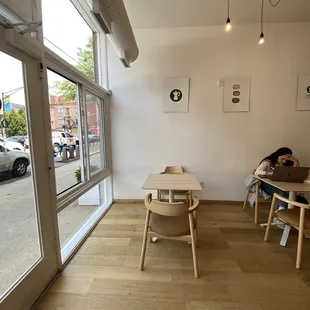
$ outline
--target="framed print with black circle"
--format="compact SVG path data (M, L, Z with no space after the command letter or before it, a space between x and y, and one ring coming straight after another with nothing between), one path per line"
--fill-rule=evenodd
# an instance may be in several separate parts
M297 91L296 106L296 110L299 111L309 111L310 109L310 74L301 74L303 75L298 75Z
M164 81L164 91L163 106L164 112L171 113L184 112L188 112L189 94L189 78L166 78Z

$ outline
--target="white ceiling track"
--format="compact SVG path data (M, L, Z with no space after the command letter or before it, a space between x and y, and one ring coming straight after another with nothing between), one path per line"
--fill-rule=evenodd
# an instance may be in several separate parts
M95 17L100 25L102 29L108 36L118 55L125 67L130 67L130 63L134 62L138 58L139 51L133 32L127 13L123 0L92 0L92 13Z

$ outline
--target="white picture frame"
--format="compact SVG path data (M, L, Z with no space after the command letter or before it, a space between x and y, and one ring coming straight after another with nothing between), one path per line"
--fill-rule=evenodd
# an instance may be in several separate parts
M250 92L251 76L232 76L230 77L225 77L224 82L223 108L223 112L250 112Z
M163 111L166 113L187 113L189 110L188 103L189 105L189 78L167 78L164 80L163 99Z
M296 110L299 111L309 111L310 109L310 74L302 74L297 76L297 87L296 106Z

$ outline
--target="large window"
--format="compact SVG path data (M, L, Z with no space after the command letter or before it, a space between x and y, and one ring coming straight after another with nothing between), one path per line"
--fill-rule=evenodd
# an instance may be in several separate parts
M50 49L87 76L87 77L95 81L94 64L93 41L93 32L76 9L70 0L42 0L43 20L44 40L44 44Z
M95 77L95 67L94 46L99 46L101 35L93 35L97 28L92 23L92 28L86 23L72 3L78 5L82 1L58 0L43 0L43 17L44 43L53 53L49 52L47 57L51 132L51 141L54 151L54 161L57 196L57 209L62 257L64 261L83 236L106 207L112 196L106 194L111 180L106 181L110 174L107 163L106 144L106 116L104 112L104 99L106 95L106 91L94 83ZM100 65L98 61L96 65L98 76L100 75ZM103 81L99 77L97 82ZM57 23L54 22L57 15ZM68 64L64 65L64 59ZM83 74L77 73L76 69Z
M86 0L42 0L43 18L43 34L40 28L34 35L38 40L34 46L41 44L42 52L37 60L35 53L29 57L27 50L31 43L24 50L18 49L6 39L5 30L0 27L0 50L6 52L0 60L4 74L0 78L0 93L3 93L4 110L0 111L0 118L7 117L11 128L6 130L0 128L0 169L0 229L2 233L0 246L0 302L9 300L7 309L16 309L10 305L17 301L24 305L20 309L28 309L30 305L25 306L26 299L34 300L42 291L48 280L56 274L58 264L55 249L55 242L58 236L55 230L58 222L62 259L64 261L109 206L112 200L110 171L108 163L106 141L108 121L104 106L107 93L98 83L102 84L104 73L99 71L104 61L100 43L104 36L90 13L81 10L81 6ZM41 0L5 0L5 4L18 13L9 15L12 22L41 21L41 13L35 10L40 7ZM25 292L30 284L32 289L26 296L19 296L21 291ZM2 1L0 1L0 15L3 11ZM38 70L38 62L42 62L41 71ZM9 291L13 297L4 295ZM100 61L95 57L101 57Z
M40 236L37 226L36 204L33 185L33 167L31 164L32 152L24 152L24 146L16 139L10 139L28 135L28 128L26 120L27 116L26 109L27 101L25 98L25 86L23 78L23 73L22 62L6 54L0 52L0 62L8 74L0 75L0 90L4 103L3 107L0 111L0 121L4 118L7 120L9 125L7 129L1 128L0 139L0 225L1 232L0 249L0 297L30 268L41 258Z
M76 177L76 174L80 171L82 163L79 153L76 148L79 148L80 132L78 124L75 116L73 116L75 109L77 109L76 92L76 84L56 73L48 69L48 74L50 111L57 110L57 119L52 121L51 122L51 132L54 154L55 170L57 194L59 195L71 189L80 182ZM66 113L67 110L72 110L72 113ZM51 115L51 120L53 119L53 115Z
M91 227L91 222L95 221L89 219L93 216L98 217L100 210L107 201L106 182L105 180L92 188L68 206L62 211L58 214L58 218L61 250L62 252L62 260L66 259L71 252L74 247L79 241L85 231Z
M51 113L51 133L54 152L55 174L56 178L57 196L73 189L78 184L91 179L91 176L103 170L106 166L105 129L103 106L103 99L91 92L78 87L76 83L48 69L48 74L50 111L57 111L57 118L54 120L54 112ZM80 89L80 97L77 96L77 89Z

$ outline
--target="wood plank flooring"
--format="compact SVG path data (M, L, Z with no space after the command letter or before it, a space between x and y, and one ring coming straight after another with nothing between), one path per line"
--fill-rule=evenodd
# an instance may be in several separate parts
M293 232L285 249L279 245L281 230L277 228L272 228L270 242L263 242L264 230L253 223L253 210L241 211L241 205L201 205L198 214L198 256L201 278L194 279L191 249L186 242L159 240L155 243L148 243L144 272L139 272L138 267L141 248L143 227L146 210L142 204L115 204L103 219L49 291L37 305L35 310L121 310L203 310L310 310L310 239L305 239L301 271L295 270L295 261L297 234ZM268 206L260 215L262 221L267 219Z

